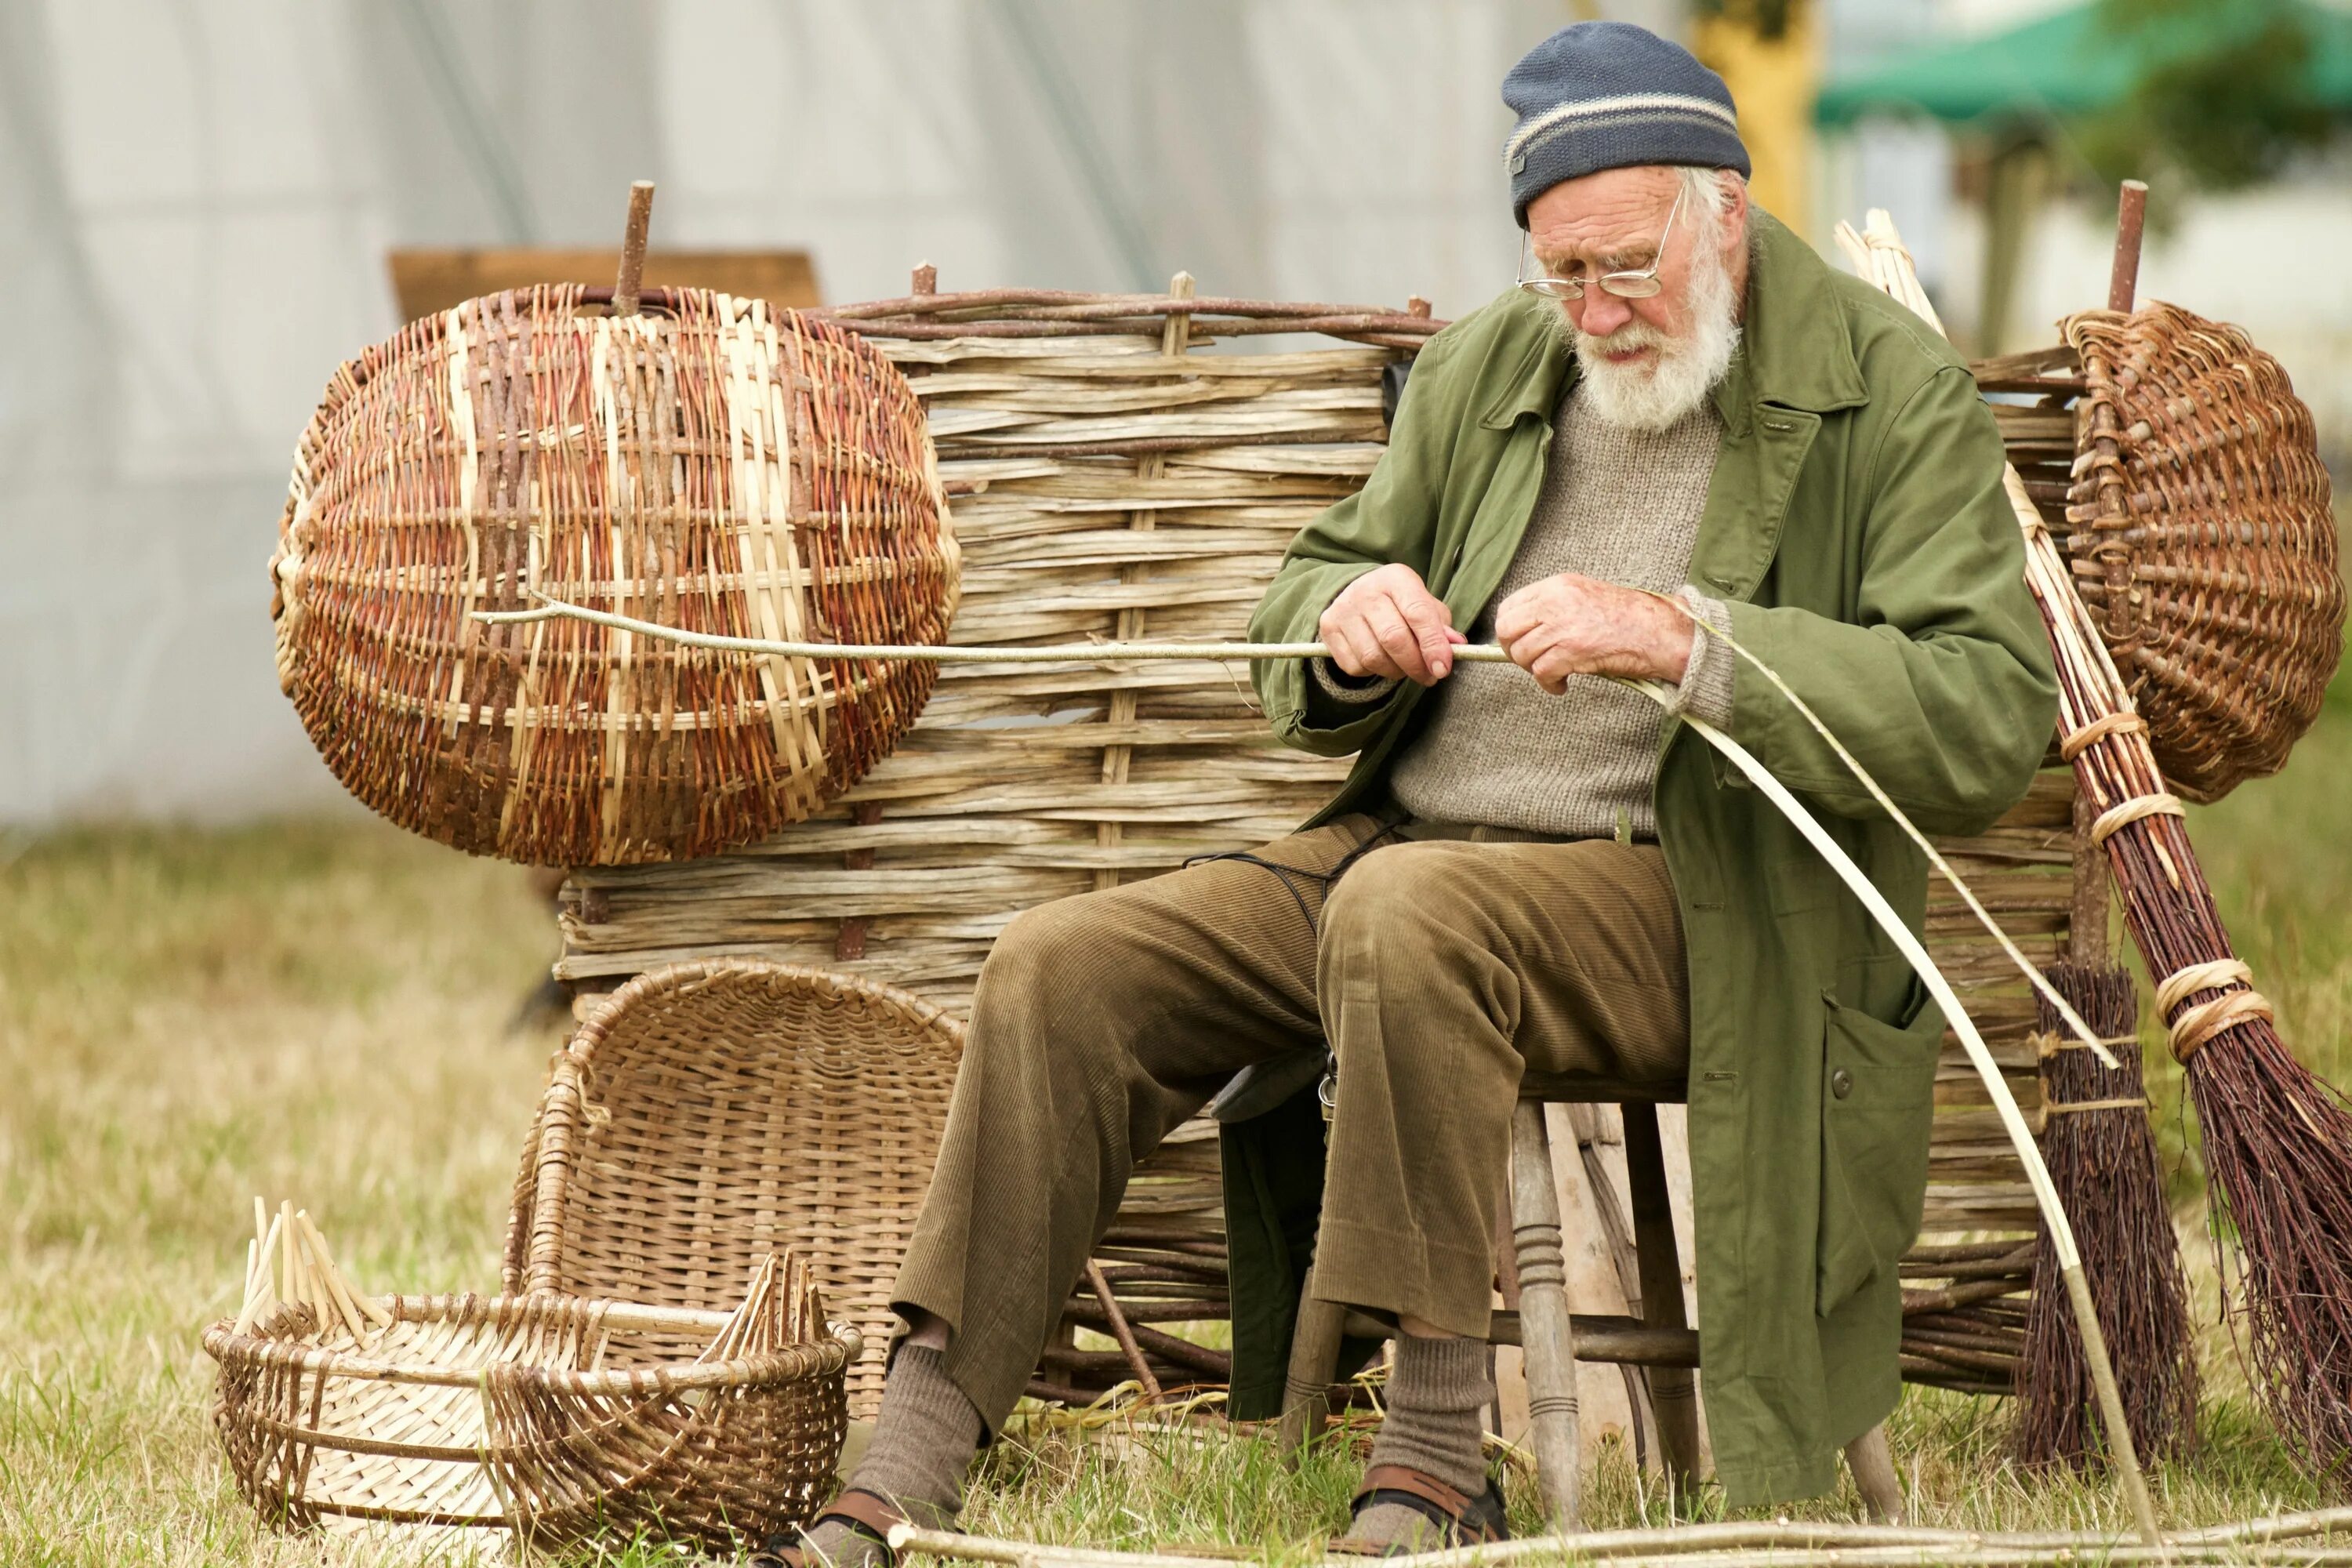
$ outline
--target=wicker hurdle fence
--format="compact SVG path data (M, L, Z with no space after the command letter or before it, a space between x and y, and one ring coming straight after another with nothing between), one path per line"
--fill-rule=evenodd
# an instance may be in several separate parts
M904 370L927 411L962 559L963 595L950 643L1232 637L1262 594L1294 533L1366 479L1387 436L1383 382L1440 326L1417 300L1407 310L1196 298L1183 274L1160 297L1016 290L940 294L925 268L907 298L828 310ZM575 871L563 890L562 977L592 992L672 961L741 957L835 967L919 994L962 1016L988 945L1021 909L1280 837L1329 797L1347 764L1280 748L1255 710L1244 671L1181 664L1131 667L943 666L930 702L895 752L832 806L757 846L701 861ZM1956 1039L1946 1038L1925 1236L1907 1259L1903 1370L1912 1380L1982 1392L2010 1391L2022 1335L2036 1214L2021 1172ZM1081 1281L1031 1391L1081 1400L1132 1374L1132 1355L1077 1347L1067 1330L1128 1327L1158 1381L1171 1385L1224 1379L1227 1357L1168 1331L1228 1315L1214 1129L1196 1122L1143 1163L1098 1257L1102 1289ZM2063 957L2075 900L2072 775L2053 766L2000 826L1942 849L2038 963ZM2032 994L1947 887L1930 895L1927 940L2029 1110L2039 1104ZM2072 459L2071 414L1996 410L2014 455L2048 468Z

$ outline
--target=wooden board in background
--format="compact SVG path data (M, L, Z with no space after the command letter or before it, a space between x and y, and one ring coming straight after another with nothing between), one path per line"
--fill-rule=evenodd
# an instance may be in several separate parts
M387 262L402 319L406 321L449 309L467 299L541 283L577 283L610 288L616 279L618 248L488 247L484 248L395 248L387 253ZM705 288L793 308L810 308L823 303L810 254L796 250L699 250L652 249L647 252L643 282L646 288L685 287Z

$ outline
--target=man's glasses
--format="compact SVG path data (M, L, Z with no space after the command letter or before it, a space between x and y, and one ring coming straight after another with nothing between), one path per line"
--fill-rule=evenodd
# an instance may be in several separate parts
M1612 296L1623 299L1649 298L1661 290L1658 274L1668 240L1686 190L1680 187L1658 240L1654 262L1645 269L1609 271L1590 281ZM1524 232L1517 286L1527 291L1554 299L1582 300L1589 281L1581 278L1560 277L1543 269L1533 256L1531 234Z

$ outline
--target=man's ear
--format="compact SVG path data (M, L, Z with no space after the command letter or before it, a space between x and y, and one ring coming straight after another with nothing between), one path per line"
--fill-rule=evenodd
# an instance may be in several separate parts
M1727 231L1733 234L1744 234L1748 207L1748 182L1731 171L1718 171L1718 181L1728 194L1722 208Z

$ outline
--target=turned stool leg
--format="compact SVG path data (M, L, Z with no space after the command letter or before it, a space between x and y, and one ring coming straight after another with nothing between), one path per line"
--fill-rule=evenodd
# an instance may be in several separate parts
M1627 1102L1622 1109L1629 1189L1639 1268L1643 1321L1646 1326L1681 1330L1688 1326L1679 1260L1655 1105ZM1695 1378L1687 1368L1646 1368L1652 1404L1673 1497L1688 1498L1698 1469L1699 1444Z
M1871 1520L1880 1524L1899 1525L1905 1522L1905 1500L1892 1458L1885 1427L1883 1422L1847 1446L1843 1454Z
M1303 1287L1286 1377L1284 1404L1278 1429L1277 1448L1286 1464L1295 1465L1298 1452L1310 1438L1322 1435L1328 1414L1329 1390L1339 1359L1345 1316L1343 1305L1316 1299L1311 1268Z
M1566 1289L1561 1220L1543 1105L1524 1100L1515 1109L1512 1125L1512 1217L1525 1367L1538 1483L1548 1514L1559 1530L1576 1529L1580 1504L1580 1447L1573 1331Z

